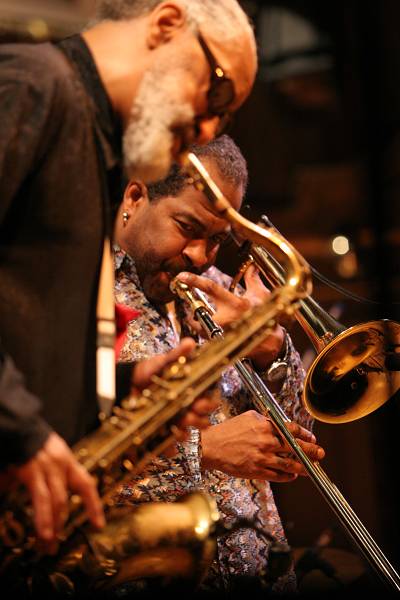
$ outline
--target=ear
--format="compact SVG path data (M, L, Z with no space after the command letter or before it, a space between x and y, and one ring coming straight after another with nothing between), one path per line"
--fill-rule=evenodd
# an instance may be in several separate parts
M149 48L154 49L161 45L169 42L175 35L183 30L187 25L187 15L184 6L178 1L176 2L172 1L170 2L164 2L160 4L150 13L148 25L147 42Z
M137 180L130 180L125 190L122 202L122 208L130 215L140 206L144 203L148 201L148 193L146 185L142 182Z

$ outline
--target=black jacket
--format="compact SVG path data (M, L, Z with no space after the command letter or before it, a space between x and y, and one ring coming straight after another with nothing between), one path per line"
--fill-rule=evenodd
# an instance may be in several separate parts
M118 198L120 191L120 129L87 47L78 35L56 46L49 43L36 45L22 44L0 45L0 336L3 348L0 372L0 466L15 462L24 462L41 446L52 427L71 445L97 425L95 381L96 317L95 312L101 251L108 218L107 198L112 190Z

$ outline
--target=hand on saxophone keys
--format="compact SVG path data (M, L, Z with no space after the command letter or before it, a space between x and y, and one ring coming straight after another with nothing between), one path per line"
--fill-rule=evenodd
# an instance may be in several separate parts
M102 528L105 524L105 520L103 510L94 479L78 461L64 440L56 432L51 432L45 443L31 459L22 465L9 467L10 484L23 484L28 492L32 506L32 517L35 530L42 552L53 554L58 550L58 536L61 532L69 515L68 510L68 497L69 493L77 494L81 497L89 520L95 528Z
M201 432L203 453L202 466L204 470L217 469L239 478L252 479L259 479L277 482L291 482L299 476L307 474L301 462L295 458L287 443L283 440L270 420L253 410L246 412L215 425ZM323 448L317 445L315 437L311 432L294 422L289 422L287 426L297 442L312 461L318 461L324 458L325 454Z
M132 379L133 394L137 391L141 390L149 384L153 375L160 372L170 364L174 362L181 356L188 356L192 353L196 346L195 341L191 338L183 338L178 346L167 353L154 356L137 364L133 370ZM215 394L202 397L196 399L189 409L176 425L178 438L183 439L186 435L186 429L190 426L200 429L208 427L210 423L208 416L218 407L220 400Z
M26 489L32 514L32 522L39 548L41 553L55 554L58 549L60 537L70 515L71 498L75 498L86 512L87 519L94 528L101 529L105 524L105 517L95 478L80 463L69 446L56 432L52 431L43 445L30 460L21 465L14 465L1 474L0 479L4 487L11 488L21 485ZM164 368L175 361L180 356L188 356L196 346L192 339L184 338L178 347L167 353L152 357L137 364L132 375L132 386L139 391L149 385L153 376L161 373ZM188 426L194 426L200 429L209 425L208 415L216 409L219 400L215 398L199 397L176 425L178 434L183 438Z

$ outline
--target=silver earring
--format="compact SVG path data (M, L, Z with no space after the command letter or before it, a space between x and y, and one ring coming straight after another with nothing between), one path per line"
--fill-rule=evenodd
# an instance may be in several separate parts
M125 210L122 215L123 221L124 226L126 226L127 223L129 219L129 212L128 214Z

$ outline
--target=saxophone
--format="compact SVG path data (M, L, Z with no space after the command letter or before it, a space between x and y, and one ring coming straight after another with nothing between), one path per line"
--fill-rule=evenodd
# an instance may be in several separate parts
M56 557L43 557L32 530L30 509L25 496L17 491L3 499L0 515L0 577L12 587L27 569L30 588L34 590L36 577L58 593L70 595L80 590L101 590L142 577L175 576L200 580L214 556L218 514L214 501L205 494L197 492L176 503L148 503L136 509L118 507L115 500L118 491L125 482L141 472L146 465L174 442L176 430L176 422L196 398L217 382L225 368L250 352L274 329L280 316L293 314L300 299L309 293L310 283L307 265L297 252L276 230L262 228L246 220L231 207L194 154L189 154L185 165L194 185L206 194L220 213L251 240L266 245L286 266L287 278L284 284L273 291L265 303L246 312L240 321L232 324L222 339L216 339L198 348L188 357L181 357L162 372L161 376L153 375L151 384L138 395L126 398L120 407L115 407L112 416L104 418L99 428L79 442L73 449L76 458L96 479L105 512L107 524L101 532L94 532L89 526L79 496L70 496L70 516L59 539L60 547Z

